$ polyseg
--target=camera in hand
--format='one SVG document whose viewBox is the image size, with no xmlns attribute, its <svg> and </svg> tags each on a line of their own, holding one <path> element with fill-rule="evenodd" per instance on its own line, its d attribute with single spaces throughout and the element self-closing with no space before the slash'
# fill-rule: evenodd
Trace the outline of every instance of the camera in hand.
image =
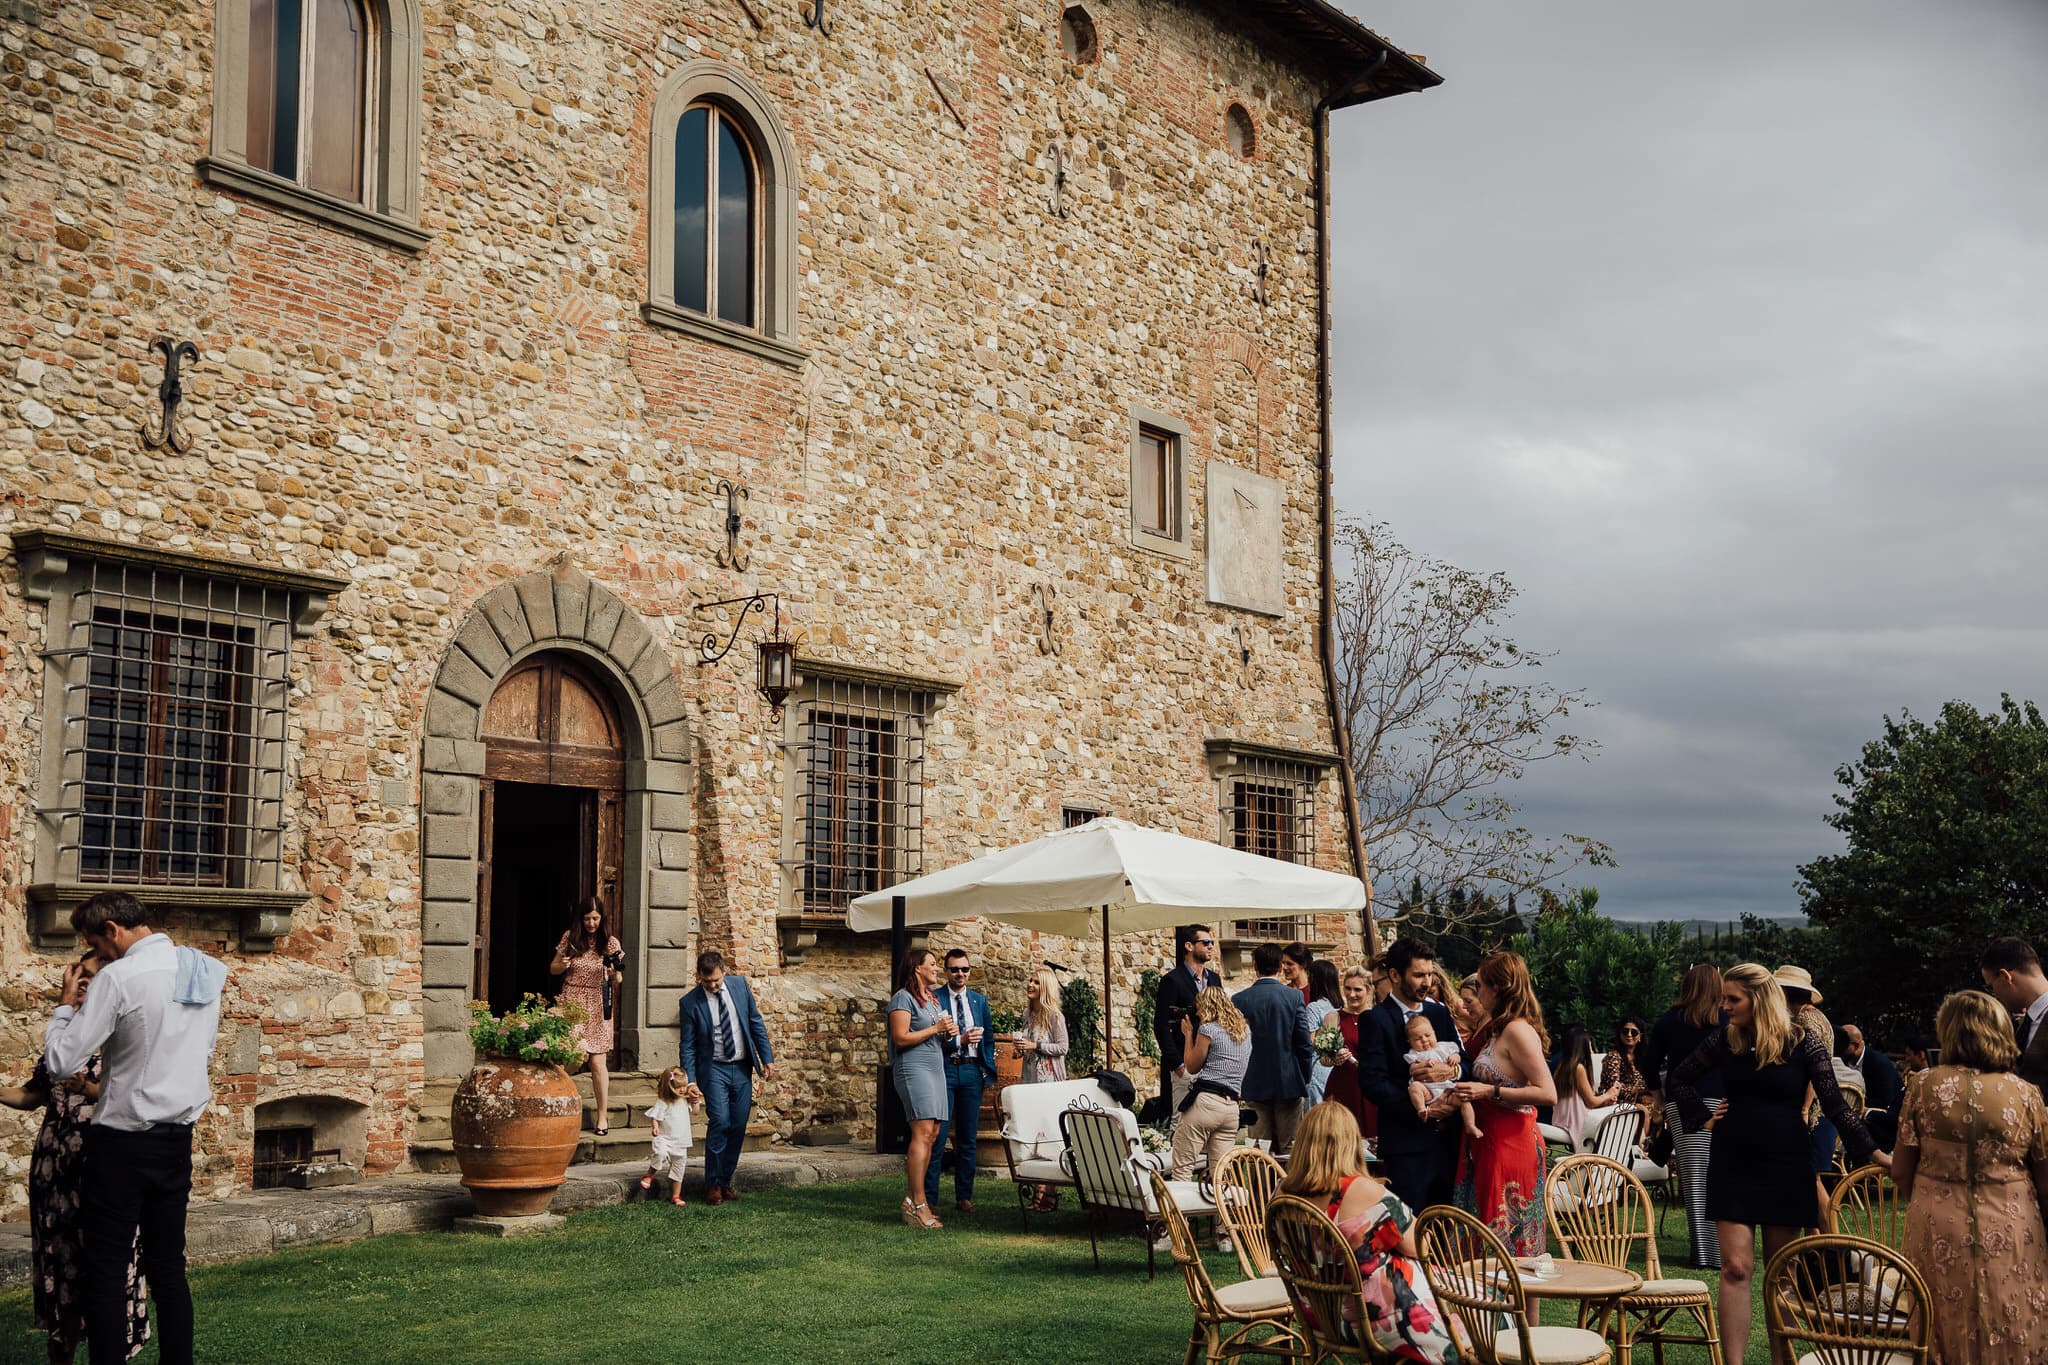
<svg viewBox="0 0 2048 1365">
<path fill-rule="evenodd" d="M 620 950 L 605 955 L 603 959 L 604 964 L 613 971 L 622 971 L 625 963 L 625 954 Z"/>
</svg>

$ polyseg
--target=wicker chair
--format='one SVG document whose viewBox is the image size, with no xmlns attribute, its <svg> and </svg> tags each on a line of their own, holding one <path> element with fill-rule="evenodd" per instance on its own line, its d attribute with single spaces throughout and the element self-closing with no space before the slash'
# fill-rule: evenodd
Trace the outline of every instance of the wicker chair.
<svg viewBox="0 0 2048 1365">
<path fill-rule="evenodd" d="M 1167 1229 L 1173 1262 L 1181 1269 L 1194 1313 L 1194 1324 L 1184 1357 L 1184 1365 L 1200 1360 L 1205 1365 L 1252 1355 L 1276 1356 L 1290 1360 L 1297 1360 L 1307 1343 L 1292 1324 L 1294 1310 L 1284 1285 L 1274 1278 L 1254 1278 L 1218 1288 L 1209 1278 L 1198 1244 L 1165 1179 L 1156 1170 L 1148 1173 L 1153 1196 Z M 1256 1340 L 1252 1334 L 1261 1327 L 1274 1329 L 1272 1335 Z"/>
<path fill-rule="evenodd" d="M 1246 1277 L 1273 1276 L 1276 1271 L 1267 1236 L 1266 1211 L 1286 1172 L 1281 1163 L 1262 1150 L 1248 1146 L 1232 1148 L 1211 1176 L 1220 1221 L 1230 1238 Z"/>
<path fill-rule="evenodd" d="M 1623 1298 L 1612 1330 L 1619 1365 L 1629 1365 L 1634 1345 L 1650 1344 L 1657 1365 L 1663 1365 L 1666 1344 L 1703 1345 L 1712 1365 L 1724 1362 L 1712 1289 L 1690 1278 L 1663 1278 L 1656 1239 L 1651 1228 L 1651 1203 L 1648 1191 L 1632 1171 L 1599 1155 L 1570 1156 L 1551 1170 L 1545 1185 L 1545 1200 L 1551 1229 L 1568 1257 L 1630 1271 L 1640 1243 L 1644 1281 L 1640 1290 Z"/>
<path fill-rule="evenodd" d="M 1506 1247 L 1484 1223 L 1466 1212 L 1446 1206 L 1431 1206 L 1419 1215 L 1415 1230 L 1427 1277 L 1440 1309 L 1449 1320 L 1462 1359 L 1485 1365 L 1608 1365 L 1613 1355 L 1601 1334 L 1579 1327 L 1530 1325 L 1520 1274 Z"/>
<path fill-rule="evenodd" d="M 1900 1254 L 1878 1243 L 1839 1234 L 1823 1234 L 1799 1238 L 1773 1256 L 1763 1275 L 1766 1321 L 1773 1365 L 1927 1365 L 1931 1354 L 1931 1325 L 1926 1310 L 1927 1290 L 1920 1276 Z"/>
<path fill-rule="evenodd" d="M 1899 1250 L 1903 1249 L 1906 1209 L 1898 1188 L 1888 1173 L 1873 1164 L 1859 1168 L 1845 1177 L 1831 1194 L 1827 1212 L 1827 1229 L 1835 1233 L 1863 1238 Z"/>
<path fill-rule="evenodd" d="M 1301 1358 L 1308 1365 L 1319 1365 L 1327 1359 L 1352 1360 L 1378 1365 L 1397 1359 L 1381 1351 L 1369 1333 L 1360 1330 L 1359 1319 L 1364 1310 L 1364 1282 L 1355 1254 L 1347 1239 L 1322 1208 L 1295 1195 L 1277 1194 L 1267 1208 L 1267 1235 L 1279 1279 L 1292 1303 L 1294 1320 L 1305 1341 Z"/>
<path fill-rule="evenodd" d="M 1590 1151 L 1626 1168 L 1648 1187 L 1657 1190 L 1657 1231 L 1661 1236 L 1665 1214 L 1674 1206 L 1682 1204 L 1682 1195 L 1677 1189 L 1675 1161 L 1669 1167 L 1651 1161 L 1642 1148 L 1648 1125 L 1648 1114 L 1638 1105 L 1624 1105 L 1613 1108 L 1603 1120 L 1589 1146 Z"/>
</svg>

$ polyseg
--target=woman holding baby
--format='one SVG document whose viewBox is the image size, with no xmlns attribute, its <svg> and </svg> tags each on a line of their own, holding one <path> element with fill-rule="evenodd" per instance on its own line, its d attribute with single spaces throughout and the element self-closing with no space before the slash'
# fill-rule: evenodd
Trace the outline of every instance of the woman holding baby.
<svg viewBox="0 0 2048 1365">
<path fill-rule="evenodd" d="M 1542 1189 L 1545 1176 L 1545 1149 L 1536 1127 L 1536 1108 L 1556 1103 L 1557 1093 L 1546 1060 L 1549 1042 L 1526 962 L 1515 953 L 1497 952 L 1482 960 L 1475 973 L 1478 1000 L 1489 1022 L 1467 1041 L 1472 1060 L 1469 1079 L 1456 1083 L 1455 1094 L 1471 1106 L 1478 1136 L 1468 1126 L 1456 1189 L 1456 1203 L 1486 1222 L 1517 1256 L 1541 1255 L 1546 1249 Z"/>
</svg>

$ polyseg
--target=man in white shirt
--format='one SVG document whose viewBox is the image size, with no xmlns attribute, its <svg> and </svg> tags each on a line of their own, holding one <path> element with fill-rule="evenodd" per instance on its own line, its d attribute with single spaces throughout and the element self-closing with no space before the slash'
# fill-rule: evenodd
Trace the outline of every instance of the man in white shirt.
<svg viewBox="0 0 2048 1365">
<path fill-rule="evenodd" d="M 2035 948 L 2019 938 L 2000 938 L 1988 946 L 1980 962 L 1980 974 L 1990 992 L 2015 1015 L 2015 1034 L 2019 1055 L 2012 1070 L 2038 1088 L 2048 1089 L 2048 979 Z"/>
<path fill-rule="evenodd" d="M 218 1030 L 224 965 L 151 929 L 141 902 L 124 891 L 96 895 L 73 910 L 72 924 L 108 963 L 85 994 L 80 966 L 67 967 L 60 1004 L 45 1029 L 45 1059 L 51 1076 L 74 1075 L 103 1046 L 102 1092 L 86 1135 L 82 1222 L 85 1248 L 87 1341 L 92 1360 L 120 1361 L 126 1355 L 128 1254 L 140 1234 L 142 1265 L 157 1305 L 160 1360 L 169 1363 L 193 1360 L 193 1309 L 185 1274 L 185 1221 L 190 1192 L 193 1125 L 210 1100 L 209 1066 Z"/>
</svg>

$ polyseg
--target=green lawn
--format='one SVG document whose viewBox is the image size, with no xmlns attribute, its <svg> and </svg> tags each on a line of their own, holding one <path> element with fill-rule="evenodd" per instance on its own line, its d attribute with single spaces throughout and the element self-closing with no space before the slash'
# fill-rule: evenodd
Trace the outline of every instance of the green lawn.
<svg viewBox="0 0 2048 1365">
<path fill-rule="evenodd" d="M 1107 1362 L 1120 1365 L 1179 1361 L 1189 1321 L 1182 1281 L 1163 1253 L 1160 1278 L 1146 1282 L 1143 1245 L 1127 1232 L 1107 1244 L 1100 1274 L 1091 1267 L 1085 1221 L 1071 1206 L 1022 1234 L 1008 1185 L 990 1181 L 977 1216 L 950 1214 L 944 1232 L 905 1229 L 897 1218 L 900 1181 L 871 1181 L 757 1192 L 736 1206 L 643 1204 L 578 1213 L 550 1238 L 512 1242 L 449 1234 L 386 1237 L 206 1268 L 193 1273 L 201 1361 L 323 1365 L 327 1362 L 689 1360 L 979 1365 L 1001 1362 Z M 0 1361 L 42 1361 L 42 1337 L 29 1332 L 29 1295 L 0 1295 Z M 1212 1275 L 1237 1278 L 1235 1258 L 1212 1256 Z M 1748 1362 L 1767 1361 L 1760 1323 L 1753 1333 Z M 1671 1351 L 1671 1365 L 1704 1361 L 1703 1351 Z M 1672 1216 L 1680 1241 L 1663 1245 L 1666 1256 L 1683 1255 L 1682 1218 Z"/>
</svg>

